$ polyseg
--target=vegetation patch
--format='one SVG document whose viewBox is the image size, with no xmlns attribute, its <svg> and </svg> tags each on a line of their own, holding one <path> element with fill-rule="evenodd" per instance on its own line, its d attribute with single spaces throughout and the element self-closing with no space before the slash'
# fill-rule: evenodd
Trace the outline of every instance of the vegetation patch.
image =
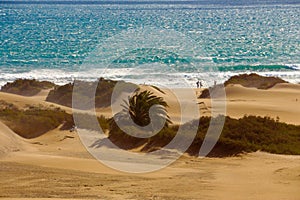
<svg viewBox="0 0 300 200">
<path fill-rule="evenodd" d="M 7 107 L 0 110 L 0 119 L 11 129 L 16 133 L 22 137 L 27 138 L 34 138 L 39 136 L 51 130 L 56 128 L 60 125 L 66 122 L 71 120 L 71 115 L 62 110 L 58 108 L 29 107 L 28 109 L 21 110 L 14 108 Z"/>
<path fill-rule="evenodd" d="M 55 84 L 47 81 L 38 81 L 34 79 L 18 79 L 13 82 L 9 83 L 6 83 L 1 89 L 2 92 L 4 92 L 21 95 L 24 96 L 33 96 L 37 94 L 42 90 L 45 89 L 49 89 L 55 86 Z"/>
<path fill-rule="evenodd" d="M 277 84 L 282 83 L 287 83 L 287 82 L 277 77 L 267 77 L 261 76 L 257 74 L 253 73 L 249 74 L 244 74 L 233 76 L 223 84 L 226 86 L 230 84 L 239 84 L 245 87 L 253 87 L 259 89 L 267 89 L 271 88 Z"/>
<path fill-rule="evenodd" d="M 31 106 L 25 109 L 20 110 L 12 104 L 8 103 L 4 101 L 0 101 L 0 120 L 8 126 L 9 128 L 22 137 L 29 139 L 38 137 L 62 125 L 59 130 L 71 130 L 75 128 L 75 125 L 73 115 L 67 113 L 63 110 L 59 108 L 53 107 L 48 108 L 40 106 L 38 107 Z M 99 130 L 99 126 L 105 131 L 109 129 L 109 120 L 103 116 L 97 117 L 87 114 L 77 113 L 76 116 L 81 120 L 76 124 L 76 128 L 91 130 Z M 96 119 L 96 123 L 92 123 L 94 119 Z"/>
<path fill-rule="evenodd" d="M 76 88 L 75 95 L 78 97 L 75 99 L 80 99 L 81 103 L 85 104 L 82 108 L 86 109 L 90 109 L 91 102 L 95 99 L 95 107 L 106 107 L 111 105 L 111 97 L 115 86 L 118 82 L 120 87 L 118 87 L 121 91 L 115 91 L 117 95 L 122 93 L 120 92 L 126 92 L 128 87 L 133 86 L 138 87 L 133 84 L 122 81 L 117 82 L 117 81 L 102 79 L 104 78 L 100 78 L 98 82 L 94 82 L 76 81 Z M 57 86 L 52 90 L 51 90 L 46 99 L 46 101 L 55 103 L 69 107 L 72 107 L 72 99 L 73 93 L 74 83 L 70 83 L 62 86 Z M 89 94 L 95 94 L 94 99 Z M 96 87 L 96 91 L 91 91 Z"/>
<path fill-rule="evenodd" d="M 300 155 L 300 126 L 290 125 L 268 117 L 246 116 L 240 119 L 233 119 L 227 116 L 221 135 L 213 149 L 208 156 L 211 157 L 220 157 L 231 156 L 246 152 L 254 152 L 259 150 L 277 154 L 285 154 Z M 122 131 L 118 126 L 112 126 L 110 131 L 109 136 L 114 143 L 120 147 L 125 149 L 129 149 L 144 145 L 142 151 L 150 152 L 160 148 L 168 144 L 175 136 L 179 127 L 174 125 L 165 127 L 156 135 L 148 139 L 144 139 L 131 136 Z M 209 117 L 200 117 L 199 125 L 196 120 L 183 125 L 183 129 L 188 137 L 192 126 L 198 127 L 197 134 L 193 142 L 187 151 L 190 155 L 197 156 L 208 129 L 211 118 Z"/>
<path fill-rule="evenodd" d="M 254 152 L 259 150 L 279 154 L 289 154 L 300 155 L 300 126 L 290 125 L 285 123 L 279 122 L 279 119 L 275 120 L 269 117 L 245 116 L 240 119 L 233 119 L 229 117 L 226 117 L 225 123 L 220 137 L 214 149 L 210 152 L 209 156 L 226 156 L 235 155 L 244 152 Z M 197 136 L 189 152 L 190 154 L 194 155 L 199 152 L 199 144 L 202 144 L 203 139 L 206 134 L 209 124 L 211 118 L 207 117 L 202 117 L 200 120 Z"/>
</svg>

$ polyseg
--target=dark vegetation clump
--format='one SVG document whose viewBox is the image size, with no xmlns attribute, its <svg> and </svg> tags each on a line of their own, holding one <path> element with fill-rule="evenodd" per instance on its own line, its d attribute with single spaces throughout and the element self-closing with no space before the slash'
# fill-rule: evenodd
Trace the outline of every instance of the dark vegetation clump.
<svg viewBox="0 0 300 200">
<path fill-rule="evenodd" d="M 22 110 L 11 104 L 4 101 L 0 101 L 0 120 L 4 122 L 9 128 L 22 137 L 29 139 L 38 137 L 60 126 L 60 130 L 70 130 L 74 129 L 75 125 L 73 115 L 67 113 L 63 110 L 59 108 L 53 107 L 48 108 L 41 106 L 38 107 L 32 106 Z M 109 128 L 109 124 L 108 119 L 103 116 L 97 117 L 93 117 L 92 115 L 80 113 L 76 113 L 77 118 L 80 118 L 76 124 L 77 128 L 92 130 L 99 130 L 99 125 L 105 131 Z M 95 118 L 96 123 L 92 123 Z"/>
<path fill-rule="evenodd" d="M 229 156 L 238 154 L 244 152 L 254 152 L 259 150 L 279 154 L 289 154 L 300 155 L 300 126 L 286 124 L 273 119 L 269 117 L 245 116 L 240 119 L 233 119 L 229 117 L 226 117 L 225 123 L 220 137 L 214 149 L 210 152 L 209 156 Z M 209 126 L 210 118 L 208 117 L 201 117 L 197 135 L 195 140 L 189 151 L 189 153 L 193 155 L 199 152 L 199 144 L 201 144 Z"/>
<path fill-rule="evenodd" d="M 210 98 L 210 90 L 214 87 L 210 87 L 210 88 L 207 89 L 207 88 L 203 90 L 199 96 L 199 98 Z"/>
<path fill-rule="evenodd" d="M 166 107 L 168 107 L 167 102 L 164 101 L 164 99 L 153 94 L 153 92 L 147 90 L 143 91 L 136 90 L 134 94 L 128 98 L 128 102 L 124 102 L 122 105 L 123 108 L 122 111 L 116 114 L 113 119 L 110 120 L 111 127 L 109 135 L 110 139 L 116 143 L 123 148 L 132 148 L 141 143 L 145 141 L 154 132 L 159 131 L 158 127 L 165 127 L 164 130 L 172 123 L 167 113 Z M 135 136 L 139 135 L 143 135 L 144 138 L 140 138 L 136 137 Z M 123 130 L 124 131 L 132 134 L 130 135 L 124 134 Z M 122 125 L 122 131 L 119 127 L 118 123 Z M 119 144 L 119 137 L 123 139 L 121 141 Z M 147 126 L 152 122 L 151 126 Z M 138 127 L 146 127 L 143 129 Z M 150 109 L 153 111 L 150 113 Z M 139 126 L 131 125 L 135 124 Z"/>
<path fill-rule="evenodd" d="M 66 106 L 71 107 L 72 107 L 72 97 L 73 85 L 72 83 L 68 83 L 68 84 L 61 86 L 55 86 L 55 88 L 49 92 L 48 97 L 47 95 L 46 101 L 55 103 Z"/>
<path fill-rule="evenodd" d="M 218 157 L 233 156 L 245 152 L 254 152 L 259 150 L 279 154 L 287 154 L 300 155 L 300 126 L 293 125 L 289 125 L 267 117 L 246 116 L 240 119 L 233 119 L 227 116 L 222 133 L 215 146 L 208 156 L 213 157 Z M 110 127 L 109 137 L 112 142 L 124 149 L 129 149 L 138 147 L 144 145 L 142 151 L 149 152 L 160 148 L 168 144 L 175 136 L 179 126 L 174 126 L 164 127 L 158 134 L 147 139 L 139 138 L 131 136 L 122 131 L 119 127 L 114 125 Z M 199 151 L 208 129 L 211 118 L 209 117 L 201 117 L 198 125 L 196 120 L 183 125 L 183 130 L 185 130 L 188 137 L 191 126 L 197 126 L 198 128 L 197 134 L 192 144 L 187 151 L 190 155 L 198 156 Z M 128 126 L 126 130 L 131 129 Z M 135 129 L 131 131 L 139 131 Z"/>
<path fill-rule="evenodd" d="M 37 94 L 42 90 L 45 89 L 49 89 L 53 87 L 54 87 L 55 84 L 47 81 L 40 81 L 33 79 L 18 79 L 13 82 L 9 83 L 6 83 L 1 89 L 2 92 L 4 92 L 21 95 L 24 96 L 33 96 Z"/>
<path fill-rule="evenodd" d="M 66 122 L 71 120 L 71 115 L 62 110 L 58 108 L 30 107 L 24 110 L 20 110 L 16 108 L 11 108 L 7 107 L 0 110 L 0 119 L 11 129 L 20 136 L 28 139 L 37 137 L 47 132 L 56 128 L 60 125 Z"/>
<path fill-rule="evenodd" d="M 135 137 L 124 132 L 123 130 L 126 130 L 126 132 L 135 133 L 133 134 L 137 134 L 140 132 L 144 132 L 133 126 L 122 126 L 122 129 L 115 123 L 113 119 L 111 119 L 110 123 L 109 136 L 110 137 L 108 137 L 110 141 L 119 147 L 123 149 L 128 150 L 136 148 L 148 142 L 146 138 L 141 138 Z"/>
<path fill-rule="evenodd" d="M 261 76 L 257 74 L 253 73 L 249 74 L 244 74 L 233 76 L 223 84 L 226 86 L 230 84 L 239 84 L 245 87 L 253 87 L 259 89 L 267 89 L 271 88 L 277 84 L 282 83 L 287 83 L 287 82 L 277 77 L 267 77 Z"/>
<path fill-rule="evenodd" d="M 121 86 L 122 87 L 117 87 L 121 90 L 119 91 L 115 91 L 119 96 L 122 92 L 126 92 L 126 88 L 132 86 L 136 86 L 131 83 L 127 83 L 123 81 L 118 81 L 108 80 L 101 78 L 96 82 L 92 82 L 78 81 L 74 84 L 76 84 L 76 90 L 74 95 L 77 95 L 77 99 L 81 100 L 81 109 L 90 109 L 93 101 L 93 97 L 94 96 L 95 100 L 95 106 L 99 108 L 100 107 L 106 107 L 111 105 L 111 97 L 115 86 L 118 82 Z M 55 103 L 69 107 L 72 107 L 72 99 L 73 93 L 74 83 L 70 83 L 62 86 L 57 86 L 52 90 L 51 90 L 46 99 L 46 101 Z M 96 91 L 95 93 L 92 91 L 95 87 L 95 84 L 97 84 Z M 91 93 L 96 94 L 91 97 Z M 82 107 L 82 103 L 85 104 Z M 74 108 L 77 108 L 75 104 Z M 122 90 L 123 85 L 124 90 Z"/>
<path fill-rule="evenodd" d="M 223 94 L 225 89 L 224 86 L 225 85 L 219 84 L 212 87 L 209 87 L 207 90 L 207 88 L 203 90 L 199 97 L 200 98 L 211 98 L 212 95 L 215 98 L 222 95 Z"/>
</svg>

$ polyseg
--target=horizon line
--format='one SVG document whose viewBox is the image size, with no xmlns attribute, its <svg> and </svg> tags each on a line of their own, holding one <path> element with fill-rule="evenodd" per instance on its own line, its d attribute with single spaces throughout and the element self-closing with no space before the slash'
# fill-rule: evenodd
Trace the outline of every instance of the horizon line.
<svg viewBox="0 0 300 200">
<path fill-rule="evenodd" d="M 244 1 L 247 3 L 243 3 L 243 1 L 239 2 L 227 0 L 223 1 L 209 0 L 200 0 L 202 1 L 194 0 L 170 0 L 172 1 L 164 0 L 156 0 L 152 1 L 144 0 L 124 0 L 126 1 L 118 0 L 94 0 L 96 1 L 90 0 L 61 0 L 47 1 L 27 0 L 23 1 L 19 0 L 15 1 L 11 0 L 6 0 L 4 1 L 0 1 L 0 4 L 36 4 L 43 5 L 41 4 L 50 5 L 56 5 L 54 4 L 63 5 L 72 5 L 70 4 L 79 5 L 156 5 L 154 4 L 161 5 L 185 5 L 189 4 L 194 5 L 265 5 L 288 4 L 300 4 L 300 2 L 296 0 L 292 0 L 284 1 L 282 2 L 277 0 L 273 1 Z"/>
</svg>

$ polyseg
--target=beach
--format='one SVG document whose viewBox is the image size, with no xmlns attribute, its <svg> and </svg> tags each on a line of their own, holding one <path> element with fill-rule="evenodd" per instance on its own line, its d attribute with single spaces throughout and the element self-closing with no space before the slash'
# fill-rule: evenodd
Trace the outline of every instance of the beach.
<svg viewBox="0 0 300 200">
<path fill-rule="evenodd" d="M 298 191 L 300 184 L 300 157 L 296 155 L 278 155 L 262 152 L 247 153 L 231 157 L 215 158 L 199 158 L 186 154 L 169 166 L 161 170 L 143 174 L 134 174 L 117 171 L 106 166 L 92 157 L 82 144 L 76 132 L 62 131 L 57 128 L 39 137 L 32 139 L 24 139 L 15 134 L 5 125 L 1 123 L 1 152 L 0 165 L 1 181 L 0 193 L 2 198 L 19 199 L 43 198 L 64 199 L 191 199 L 299 199 Z M 274 117 L 279 117 L 281 121 L 289 123 L 299 124 L 300 122 L 297 116 L 299 102 L 295 100 L 300 97 L 299 86 L 292 84 L 281 84 L 267 90 L 259 90 L 255 88 L 246 88 L 239 85 L 230 85 L 226 87 L 227 101 L 227 115 L 238 118 L 244 115 L 258 115 Z M 32 104 L 48 106 L 50 102 L 45 102 L 47 91 L 32 97 L 26 97 L 0 92 L 0 99 L 20 107 Z M 166 93 L 165 96 L 170 108 L 169 112 L 171 116 L 179 115 L 173 107 L 176 103 L 172 97 Z M 205 105 L 209 108 L 209 99 L 204 99 Z"/>
<path fill-rule="evenodd" d="M 300 23 L 300 4 L 298 0 L 233 1 L 229 0 L 156 0 L 25 0 L 7 0 L 0 3 L 0 199 L 22 200 L 45 199 L 69 200 L 74 199 L 186 200 L 299 200 L 300 176 Z"/>
</svg>

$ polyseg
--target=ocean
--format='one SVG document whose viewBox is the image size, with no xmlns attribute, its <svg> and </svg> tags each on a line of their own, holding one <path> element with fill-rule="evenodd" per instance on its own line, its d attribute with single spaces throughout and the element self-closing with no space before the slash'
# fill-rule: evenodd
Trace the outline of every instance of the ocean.
<svg viewBox="0 0 300 200">
<path fill-rule="evenodd" d="M 232 1 L 224 0 L 201 1 L 24 1 L 0 1 L 0 28 L 1 32 L 0 47 L 0 86 L 17 78 L 34 78 L 40 80 L 48 80 L 60 84 L 67 83 L 75 79 L 86 80 L 95 80 L 100 77 L 170 87 L 195 87 L 196 80 L 201 80 L 204 86 L 211 86 L 214 82 L 221 83 L 233 75 L 252 72 L 267 76 L 277 76 L 293 83 L 300 83 L 300 0 Z"/>
</svg>

